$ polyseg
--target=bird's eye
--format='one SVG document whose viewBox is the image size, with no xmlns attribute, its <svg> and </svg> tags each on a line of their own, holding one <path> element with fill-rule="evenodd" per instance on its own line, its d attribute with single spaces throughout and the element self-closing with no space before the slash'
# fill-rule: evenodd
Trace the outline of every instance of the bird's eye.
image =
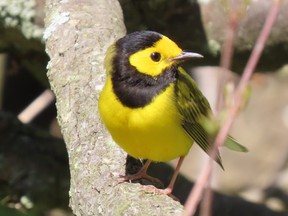
<svg viewBox="0 0 288 216">
<path fill-rule="evenodd" d="M 161 58 L 161 54 L 157 52 L 153 52 L 150 56 L 153 61 L 155 62 L 159 62 Z"/>
</svg>

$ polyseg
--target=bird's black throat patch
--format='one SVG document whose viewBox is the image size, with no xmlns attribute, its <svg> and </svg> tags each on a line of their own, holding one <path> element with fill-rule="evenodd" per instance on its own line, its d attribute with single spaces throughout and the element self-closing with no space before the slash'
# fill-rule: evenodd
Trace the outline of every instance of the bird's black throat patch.
<svg viewBox="0 0 288 216">
<path fill-rule="evenodd" d="M 152 102 L 153 98 L 155 97 L 165 90 L 169 85 L 175 81 L 178 74 L 177 72 L 177 68 L 172 67 L 165 70 L 159 75 L 154 77 L 144 74 L 137 72 L 135 68 L 130 65 L 129 64 L 129 68 L 125 67 L 119 70 L 116 69 L 112 75 L 112 83 L 114 92 L 121 103 L 125 106 L 131 108 L 138 108 L 143 107 L 147 105 Z"/>
</svg>

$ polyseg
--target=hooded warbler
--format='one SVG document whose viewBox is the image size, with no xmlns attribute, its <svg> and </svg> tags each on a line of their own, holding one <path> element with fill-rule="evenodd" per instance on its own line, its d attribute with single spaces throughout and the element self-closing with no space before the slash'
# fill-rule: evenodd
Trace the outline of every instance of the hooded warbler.
<svg viewBox="0 0 288 216">
<path fill-rule="evenodd" d="M 151 161 L 167 161 L 179 157 L 179 161 L 169 185 L 166 189 L 158 191 L 167 194 L 171 194 L 178 172 L 183 161 L 194 141 L 208 154 L 212 147 L 208 140 L 208 134 L 200 123 L 202 117 L 209 117 L 211 109 L 207 100 L 198 88 L 195 82 L 178 64 L 189 59 L 202 57 L 199 53 L 185 52 L 167 37 L 156 32 L 150 31 L 139 31 L 127 35 L 120 39 L 108 48 L 104 64 L 106 71 L 106 82 L 100 96 L 98 104 L 101 118 L 112 137 L 127 153 L 135 158 L 148 159 L 141 170 L 137 174 L 124 176 L 122 180 L 133 180 L 141 178 L 156 179 L 145 174 Z M 246 149 L 229 136 L 226 142 L 227 146 L 239 151 L 246 151 Z M 216 161 L 223 168 L 219 152 L 216 157 Z"/>
</svg>

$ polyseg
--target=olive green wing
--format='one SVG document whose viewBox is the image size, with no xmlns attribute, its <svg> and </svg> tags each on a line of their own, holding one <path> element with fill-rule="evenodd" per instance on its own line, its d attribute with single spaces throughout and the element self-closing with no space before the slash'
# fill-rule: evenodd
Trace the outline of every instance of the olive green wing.
<svg viewBox="0 0 288 216">
<path fill-rule="evenodd" d="M 182 115 L 182 126 L 185 130 L 198 145 L 208 154 L 209 154 L 212 149 L 212 145 L 209 141 L 209 137 L 207 133 L 200 123 L 200 119 L 204 117 L 208 117 L 211 113 L 211 108 L 207 100 L 198 87 L 194 80 L 181 68 L 179 68 L 179 76 L 175 84 L 175 90 L 176 104 L 180 114 Z M 217 163 L 223 168 L 219 152 L 217 152 L 216 159 Z"/>
</svg>

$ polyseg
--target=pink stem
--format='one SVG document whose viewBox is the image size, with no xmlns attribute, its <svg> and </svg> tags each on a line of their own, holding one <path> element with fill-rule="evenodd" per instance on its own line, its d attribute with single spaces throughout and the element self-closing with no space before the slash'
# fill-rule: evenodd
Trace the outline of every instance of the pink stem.
<svg viewBox="0 0 288 216">
<path fill-rule="evenodd" d="M 273 26 L 278 14 L 280 2 L 282 0 L 274 0 L 274 4 L 272 6 L 266 19 L 263 27 L 257 40 L 247 64 L 244 70 L 242 77 L 238 86 L 235 93 L 235 102 L 230 108 L 225 122 L 216 137 L 214 144 L 214 148 L 211 157 L 200 174 L 198 179 L 185 204 L 184 209 L 183 215 L 188 216 L 194 215 L 198 204 L 201 198 L 208 179 L 211 172 L 212 164 L 212 158 L 215 158 L 217 150 L 224 142 L 226 138 L 234 120 L 237 114 L 239 108 L 243 99 L 243 94 L 248 83 L 253 73 L 263 50 L 265 44 Z"/>
</svg>

